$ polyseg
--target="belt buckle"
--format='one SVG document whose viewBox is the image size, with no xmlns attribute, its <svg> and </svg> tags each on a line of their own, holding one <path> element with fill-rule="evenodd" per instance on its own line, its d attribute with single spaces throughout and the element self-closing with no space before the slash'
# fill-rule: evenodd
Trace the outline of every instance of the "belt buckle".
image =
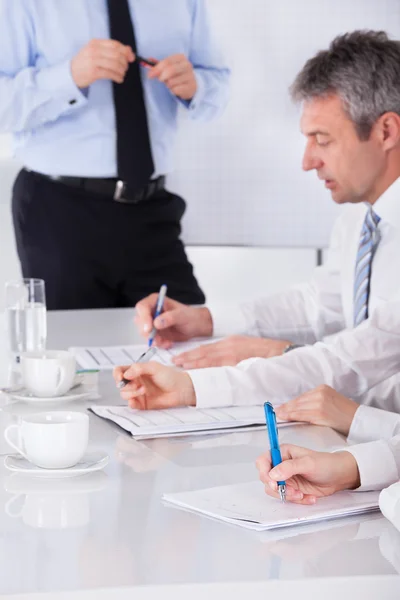
<svg viewBox="0 0 400 600">
<path fill-rule="evenodd" d="M 124 200 L 121 200 L 125 189 L 125 184 L 122 180 L 118 180 L 116 184 L 114 193 L 113 198 L 114 200 L 119 202 Z"/>
</svg>

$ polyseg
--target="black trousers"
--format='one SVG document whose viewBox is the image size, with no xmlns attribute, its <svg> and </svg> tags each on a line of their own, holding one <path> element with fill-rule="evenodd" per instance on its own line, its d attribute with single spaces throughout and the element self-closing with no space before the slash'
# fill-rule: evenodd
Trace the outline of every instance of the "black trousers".
<svg viewBox="0 0 400 600">
<path fill-rule="evenodd" d="M 12 211 L 18 253 L 24 277 L 41 278 L 45 280 L 47 306 L 50 310 L 98 308 L 133 307 L 141 298 L 159 290 L 161 284 L 166 283 L 170 297 L 189 304 L 205 303 L 205 297 L 198 285 L 180 239 L 181 228 L 180 223 L 185 210 L 185 201 L 178 196 L 163 190 L 148 200 L 137 204 L 124 204 L 53 181 L 36 174 L 22 170 L 17 177 L 13 189 Z"/>
</svg>

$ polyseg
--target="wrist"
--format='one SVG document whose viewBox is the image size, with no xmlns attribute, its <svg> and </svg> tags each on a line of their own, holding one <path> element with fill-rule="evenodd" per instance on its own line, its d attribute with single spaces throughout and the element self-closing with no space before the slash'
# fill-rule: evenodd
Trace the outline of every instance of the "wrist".
<svg viewBox="0 0 400 600">
<path fill-rule="evenodd" d="M 206 306 L 201 308 L 197 308 L 194 310 L 198 311 L 199 323 L 199 330 L 197 334 L 202 337 L 211 337 L 213 333 L 213 323 L 212 316 L 210 311 Z"/>
<path fill-rule="evenodd" d="M 289 342 L 280 340 L 276 340 L 259 338 L 254 338 L 253 350 L 252 355 L 263 358 L 271 358 L 282 355 Z"/>
<path fill-rule="evenodd" d="M 282 345 L 282 350 L 281 354 L 285 354 L 299 348 L 301 348 L 305 345 L 301 344 L 297 344 L 290 342 L 289 342 L 285 341 L 287 342 L 282 342 L 283 346 Z"/>
<path fill-rule="evenodd" d="M 338 481 L 337 491 L 348 489 L 353 490 L 361 486 L 360 475 L 357 462 L 354 456 L 350 452 L 344 451 L 340 452 L 335 452 L 334 455 L 338 458 L 340 463 L 338 473 L 339 476 Z"/>
<path fill-rule="evenodd" d="M 350 405 L 344 409 L 341 414 L 341 423 L 332 427 L 347 438 L 348 437 L 355 413 L 357 409 L 357 405 L 355 406 Z"/>
<path fill-rule="evenodd" d="M 359 403 L 358 405 L 355 401 L 348 399 L 350 400 L 347 406 L 346 407 L 346 418 L 347 416 L 346 430 L 345 435 L 348 436 L 356 413 L 359 407 Z"/>
<path fill-rule="evenodd" d="M 272 341 L 270 340 L 266 340 L 266 348 L 268 351 L 265 356 L 266 358 L 270 358 L 283 355 L 291 349 L 292 343 L 286 340 L 276 340 Z"/>
<path fill-rule="evenodd" d="M 196 396 L 194 386 L 190 376 L 186 373 L 182 373 L 182 385 L 180 391 L 180 398 L 179 405 L 186 406 L 191 406 L 196 407 Z"/>
</svg>

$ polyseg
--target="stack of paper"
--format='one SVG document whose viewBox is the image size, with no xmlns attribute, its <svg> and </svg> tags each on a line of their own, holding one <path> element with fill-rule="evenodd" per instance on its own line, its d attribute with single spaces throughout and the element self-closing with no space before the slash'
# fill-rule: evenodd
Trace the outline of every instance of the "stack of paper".
<svg viewBox="0 0 400 600">
<path fill-rule="evenodd" d="M 244 431 L 265 428 L 265 418 L 263 408 L 258 406 L 203 409 L 190 407 L 142 411 L 131 409 L 126 406 L 92 406 L 91 410 L 98 416 L 111 420 L 130 433 L 136 438 L 145 439 L 160 437 L 168 437 L 198 434 L 208 434 L 227 431 L 238 430 Z M 295 423 L 283 423 L 279 426 L 290 425 Z"/>
<path fill-rule="evenodd" d="M 283 503 L 266 495 L 262 484 L 258 481 L 236 485 L 230 485 L 182 493 L 164 494 L 163 499 L 167 502 L 189 511 L 199 513 L 216 519 L 247 528 L 260 531 L 302 524 L 371 512 L 379 510 L 379 492 L 341 492 L 329 497 L 319 499 L 315 505 L 306 506 L 289 503 Z"/>
<path fill-rule="evenodd" d="M 117 366 L 130 364 L 134 362 L 147 350 L 147 345 L 141 345 L 117 346 L 93 347 L 73 347 L 69 350 L 73 352 L 79 365 L 85 369 L 110 370 Z M 220 338 L 203 338 L 183 343 L 176 343 L 170 350 L 161 349 L 157 348 L 152 360 L 168 366 L 173 365 L 173 358 L 179 354 L 193 349 L 203 344 L 215 342 Z"/>
</svg>

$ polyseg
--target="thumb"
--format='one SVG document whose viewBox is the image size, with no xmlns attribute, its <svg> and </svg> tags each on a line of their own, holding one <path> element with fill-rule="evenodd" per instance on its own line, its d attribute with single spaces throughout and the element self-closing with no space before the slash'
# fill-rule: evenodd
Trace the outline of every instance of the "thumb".
<svg viewBox="0 0 400 600">
<path fill-rule="evenodd" d="M 287 480 L 296 475 L 304 475 L 308 473 L 310 469 L 310 461 L 309 457 L 300 457 L 286 460 L 274 468 L 270 471 L 269 476 L 272 480 L 276 481 Z"/>
<path fill-rule="evenodd" d="M 136 60 L 136 56 L 131 47 L 129 46 L 125 46 L 126 52 L 126 56 L 129 63 L 133 62 Z"/>
<path fill-rule="evenodd" d="M 165 312 L 155 319 L 154 325 L 157 330 L 163 330 L 175 326 L 179 325 L 182 318 L 182 311 L 179 307 L 179 309 L 175 309 Z"/>
</svg>

